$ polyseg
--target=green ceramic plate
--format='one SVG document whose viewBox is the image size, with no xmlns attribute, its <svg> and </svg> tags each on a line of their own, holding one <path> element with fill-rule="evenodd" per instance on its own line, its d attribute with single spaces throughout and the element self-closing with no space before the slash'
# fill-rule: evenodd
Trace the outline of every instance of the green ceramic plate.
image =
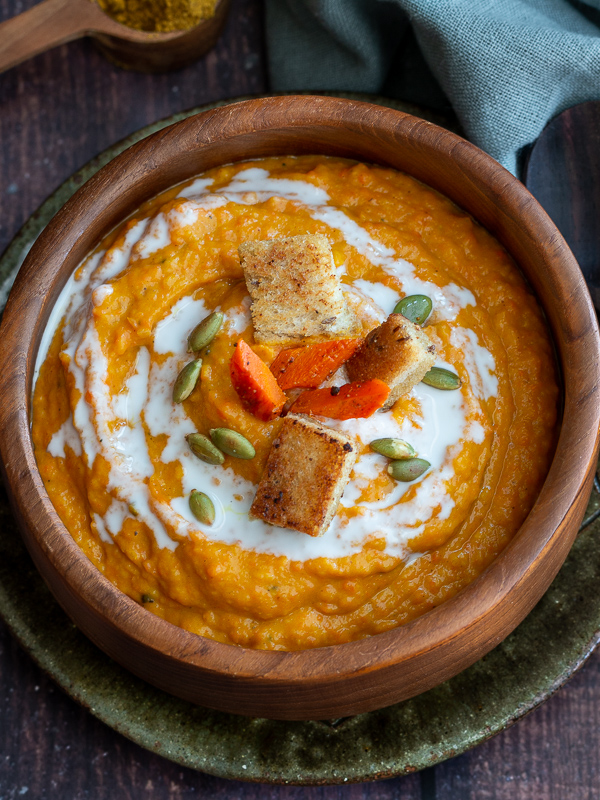
<svg viewBox="0 0 600 800">
<path fill-rule="evenodd" d="M 563 568 L 548 591 L 526 620 L 496 649 L 463 673 L 417 698 L 374 712 L 340 720 L 324 722 L 286 722 L 245 718 L 212 711 L 180 701 L 135 678 L 103 654 L 72 625 L 47 590 L 27 554 L 8 506 L 5 494 L 0 491 L 0 614 L 25 649 L 68 693 L 108 725 L 140 745 L 178 763 L 222 777 L 274 783 L 327 784 L 364 781 L 395 776 L 424 768 L 464 751 L 506 728 L 557 690 L 585 660 L 600 639 L 600 554 L 599 533 L 600 486 L 598 482 L 588 512 L 592 519 L 579 536 Z M 0 260 L 0 304 L 4 303 L 11 279 L 32 243 L 48 221 L 83 182 L 126 147 L 158 129 L 202 109 L 196 109 L 148 127 L 102 153 L 66 182 L 29 220 Z M 426 117 L 425 111 L 387 101 L 379 101 Z"/>
</svg>

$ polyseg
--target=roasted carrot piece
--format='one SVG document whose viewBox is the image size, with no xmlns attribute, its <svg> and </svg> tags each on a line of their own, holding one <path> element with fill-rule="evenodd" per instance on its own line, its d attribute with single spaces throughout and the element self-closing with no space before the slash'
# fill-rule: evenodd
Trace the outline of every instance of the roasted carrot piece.
<svg viewBox="0 0 600 800">
<path fill-rule="evenodd" d="M 360 339 L 343 339 L 323 342 L 296 348 L 282 350 L 271 365 L 270 369 L 276 378 L 281 389 L 285 391 L 294 388 L 316 388 L 336 371 L 355 351 L 360 343 Z"/>
<path fill-rule="evenodd" d="M 390 391 L 389 387 L 382 381 L 378 379 L 373 379 L 362 382 L 355 382 L 346 384 L 339 388 L 335 387 L 311 390 L 302 393 L 294 403 L 291 409 L 294 413 L 302 413 L 327 417 L 342 420 L 353 418 L 369 417 L 385 403 Z"/>
<path fill-rule="evenodd" d="M 268 421 L 278 416 L 286 401 L 286 397 L 266 364 L 260 359 L 243 339 L 239 339 L 230 362 L 230 374 L 233 385 L 241 400 L 243 407 L 258 418 L 264 421 Z"/>
</svg>

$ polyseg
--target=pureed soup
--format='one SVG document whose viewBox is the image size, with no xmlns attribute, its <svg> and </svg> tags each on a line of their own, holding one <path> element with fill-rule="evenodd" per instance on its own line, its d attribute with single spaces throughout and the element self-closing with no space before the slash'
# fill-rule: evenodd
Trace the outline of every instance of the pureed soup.
<svg viewBox="0 0 600 800">
<path fill-rule="evenodd" d="M 548 470 L 556 439 L 558 391 L 551 342 L 538 304 L 505 249 L 465 213 L 435 191 L 396 171 L 333 158 L 307 156 L 264 159 L 216 168 L 155 198 L 107 238 L 70 278 L 54 310 L 38 355 L 33 403 L 32 434 L 37 461 L 49 496 L 70 533 L 98 569 L 123 592 L 157 615 L 189 631 L 224 642 L 253 648 L 295 650 L 348 642 L 400 626 L 450 598 L 482 572 L 510 541 L 533 505 Z M 435 364 L 459 376 L 461 387 L 448 392 L 420 382 L 389 409 L 351 419 L 314 418 L 353 442 L 357 458 L 333 520 L 323 535 L 317 537 L 248 517 L 269 453 L 285 420 L 279 416 L 265 423 L 244 407 L 231 381 L 230 362 L 240 337 L 269 366 L 284 346 L 255 342 L 250 298 L 237 250 L 241 244 L 312 234 L 327 236 L 347 305 L 355 317 L 359 339 L 386 320 L 401 298 L 414 295 L 430 297 L 434 309 L 422 329 L 435 348 Z M 190 358 L 187 339 L 193 328 L 213 311 L 223 312 L 223 326 L 201 354 L 202 366 L 196 386 L 184 402 L 173 402 L 173 385 Z M 185 436 L 223 427 L 243 435 L 255 448 L 254 458 L 223 457 L 223 464 L 209 464 L 194 455 Z M 402 439 L 430 466 L 415 480 L 396 480 L 389 472 L 390 460 L 369 445 L 380 438 Z M 215 521 L 200 522 L 189 505 L 194 490 L 209 498 Z M 342 372 L 326 382 L 329 387 L 345 384 Z M 286 467 L 295 480 L 295 458 Z"/>
</svg>

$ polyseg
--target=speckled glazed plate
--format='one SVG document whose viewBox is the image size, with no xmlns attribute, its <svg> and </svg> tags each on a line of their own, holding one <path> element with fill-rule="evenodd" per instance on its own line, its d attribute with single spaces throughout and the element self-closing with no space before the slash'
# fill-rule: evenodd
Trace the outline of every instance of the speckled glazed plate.
<svg viewBox="0 0 600 800">
<path fill-rule="evenodd" d="M 163 693 L 125 671 L 96 648 L 69 621 L 53 599 L 28 556 L 8 506 L 5 493 L 0 490 L 0 615 L 33 659 L 54 678 L 63 689 L 105 723 L 142 746 L 183 765 L 221 777 L 273 783 L 333 784 L 386 778 L 418 770 L 465 751 L 510 725 L 557 690 L 585 660 L 600 639 L 600 486 L 597 480 L 586 523 L 561 571 L 542 600 L 520 626 L 498 647 L 462 674 L 414 699 L 374 712 L 340 720 L 317 722 L 287 722 L 245 718 L 196 707 Z M 82 183 L 129 145 L 164 126 L 203 109 L 195 109 L 144 129 L 107 150 L 74 175 L 31 217 L 0 260 L 0 306 L 4 304 L 16 270 L 42 228 Z M 447 124 L 421 110 L 392 102 L 361 97 L 390 105 Z"/>
</svg>

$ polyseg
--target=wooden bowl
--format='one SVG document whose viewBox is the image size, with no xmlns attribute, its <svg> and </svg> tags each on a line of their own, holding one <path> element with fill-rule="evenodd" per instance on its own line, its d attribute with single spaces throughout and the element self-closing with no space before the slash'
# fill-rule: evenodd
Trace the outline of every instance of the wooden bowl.
<svg viewBox="0 0 600 800">
<path fill-rule="evenodd" d="M 234 713 L 284 719 L 324 719 L 356 714 L 401 701 L 433 687 L 473 663 L 512 631 L 544 593 L 566 557 L 584 513 L 596 464 L 600 415 L 598 399 L 600 343 L 595 314 L 579 268 L 557 229 L 523 185 L 483 152 L 457 136 L 430 123 L 390 109 L 342 99 L 303 96 L 253 100 L 213 110 L 185 120 L 134 145 L 97 173 L 59 212 L 39 238 L 19 274 L 9 300 L 0 331 L 0 356 L 3 366 L 0 412 L 0 448 L 6 485 L 28 549 L 53 593 L 77 625 L 106 653 L 140 677 L 185 700 Z M 265 652 L 226 645 L 189 633 L 152 615 L 102 577 L 66 531 L 49 499 L 38 472 L 30 438 L 30 402 L 34 364 L 40 339 L 53 305 L 71 272 L 104 235 L 153 195 L 210 167 L 255 156 L 319 153 L 355 158 L 404 170 L 452 199 L 475 217 L 505 245 L 532 284 L 546 312 L 564 379 L 564 416 L 556 454 L 538 500 L 519 532 L 486 572 L 454 598 L 404 627 L 353 643 L 298 652 Z"/>
</svg>

